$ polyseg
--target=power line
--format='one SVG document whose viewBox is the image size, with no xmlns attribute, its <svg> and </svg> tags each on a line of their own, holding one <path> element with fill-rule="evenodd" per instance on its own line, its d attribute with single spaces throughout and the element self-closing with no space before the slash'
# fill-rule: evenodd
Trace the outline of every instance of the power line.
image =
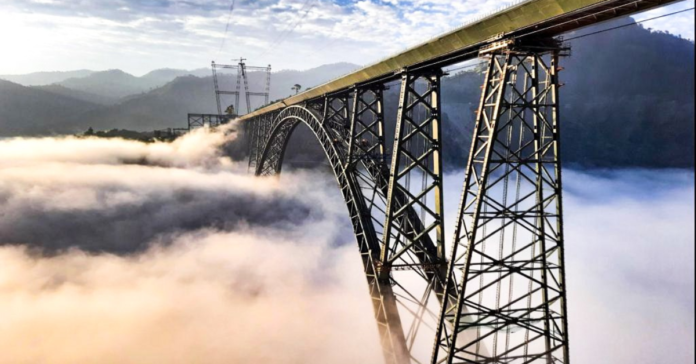
<svg viewBox="0 0 696 364">
<path fill-rule="evenodd" d="M 564 41 L 568 41 L 582 38 L 603 33 L 615 30 L 626 27 L 632 26 L 649 21 L 674 15 L 685 12 L 694 10 L 696 8 L 692 7 L 690 8 L 684 9 L 670 13 L 661 15 L 627 24 L 625 24 L 618 26 L 589 33 L 570 38 L 563 39 Z M 467 69 L 474 68 L 481 65 L 487 62 L 481 62 L 475 64 L 449 69 L 443 70 L 446 72 L 452 72 Z"/>
<path fill-rule="evenodd" d="M 307 5 L 314 0 L 307 0 L 299 10 L 298 13 L 302 12 L 306 7 L 307 9 L 301 17 L 294 24 L 289 27 L 278 36 L 271 44 L 259 57 L 266 55 L 267 53 L 275 48 L 281 44 L 286 40 L 288 35 L 292 33 L 297 27 L 306 17 L 311 10 L 317 5 L 314 2 L 308 9 Z"/>
<path fill-rule="evenodd" d="M 593 32 L 574 37 L 570 38 L 564 39 L 564 41 L 568 41 L 582 38 L 602 33 L 622 28 L 639 24 L 645 22 L 657 19 L 674 15 L 684 12 L 694 10 L 694 7 L 689 8 L 662 15 L 650 18 L 635 22 L 614 27 Z"/>
<path fill-rule="evenodd" d="M 224 34 L 218 53 L 221 52 L 224 47 L 231 19 L 232 12 L 233 12 L 236 0 L 232 0 L 228 14 L 228 16 Z"/>
</svg>

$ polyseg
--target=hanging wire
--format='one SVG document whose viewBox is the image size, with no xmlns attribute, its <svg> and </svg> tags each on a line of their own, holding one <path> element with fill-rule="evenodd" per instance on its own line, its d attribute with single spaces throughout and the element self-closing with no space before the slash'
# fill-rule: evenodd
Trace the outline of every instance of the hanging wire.
<svg viewBox="0 0 696 364">
<path fill-rule="evenodd" d="M 614 27 L 593 32 L 573 37 L 564 39 L 564 41 L 568 41 L 578 39 L 603 33 L 619 29 L 626 27 L 633 26 L 646 22 L 657 19 L 675 15 L 681 13 L 694 10 L 696 8 L 693 7 L 674 12 L 657 16 L 639 21 Z"/>
<path fill-rule="evenodd" d="M 266 49 L 259 57 L 262 57 L 270 52 L 275 52 L 278 48 L 287 38 L 304 20 L 312 9 L 317 5 L 316 0 L 306 0 L 302 7 L 298 12 L 302 12 L 305 8 L 307 9 L 304 13 L 298 20 L 279 35 Z M 307 6 L 311 2 L 313 3 L 308 9 Z"/>
<path fill-rule="evenodd" d="M 236 0 L 232 0 L 232 2 L 229 9 L 228 16 L 224 33 L 223 39 L 222 39 L 220 47 L 218 51 L 218 55 L 221 52 L 224 47 L 229 29 L 232 14 L 235 6 Z"/>
</svg>

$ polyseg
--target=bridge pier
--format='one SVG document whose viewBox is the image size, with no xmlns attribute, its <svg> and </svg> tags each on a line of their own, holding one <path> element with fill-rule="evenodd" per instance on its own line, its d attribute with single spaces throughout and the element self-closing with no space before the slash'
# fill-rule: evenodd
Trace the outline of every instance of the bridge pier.
<svg viewBox="0 0 696 364">
<path fill-rule="evenodd" d="M 559 154 L 558 81 L 558 50 L 544 51 L 506 48 L 495 50 L 485 56 L 489 58 L 488 69 L 482 91 L 458 214 L 453 246 L 447 272 L 447 287 L 456 286 L 456 304 L 448 307 L 443 304 L 431 363 L 568 363 L 568 349 L 566 295 L 564 270 L 561 185 L 561 168 Z"/>
</svg>

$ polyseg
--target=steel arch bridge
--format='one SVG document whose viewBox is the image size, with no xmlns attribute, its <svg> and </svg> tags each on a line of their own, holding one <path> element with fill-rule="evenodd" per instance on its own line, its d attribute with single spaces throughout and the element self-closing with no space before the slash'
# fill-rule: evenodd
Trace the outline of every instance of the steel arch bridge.
<svg viewBox="0 0 696 364">
<path fill-rule="evenodd" d="M 294 129 L 301 124 L 308 126 L 322 147 L 346 203 L 362 261 L 386 363 L 496 363 L 515 364 L 538 363 L 569 363 L 568 315 L 565 284 L 559 102 L 559 60 L 568 50 L 557 35 L 591 24 L 667 4 L 673 1 L 611 0 L 528 0 L 358 71 L 239 118 L 249 139 L 249 168 L 261 177 L 281 174 L 285 152 Z M 451 246 L 446 248 L 444 202 L 443 190 L 441 104 L 442 67 L 476 58 L 486 60 L 486 68 L 458 207 Z M 384 86 L 394 80 L 400 84 L 396 122 L 385 121 Z M 386 144 L 387 129 L 394 142 Z"/>
</svg>

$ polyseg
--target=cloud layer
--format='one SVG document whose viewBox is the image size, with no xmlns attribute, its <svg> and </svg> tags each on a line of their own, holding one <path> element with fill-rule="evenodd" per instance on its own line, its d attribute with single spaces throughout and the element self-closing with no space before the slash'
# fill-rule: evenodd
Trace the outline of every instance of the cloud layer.
<svg viewBox="0 0 696 364">
<path fill-rule="evenodd" d="M 302 232 L 290 231 L 291 239 L 274 234 L 267 237 L 247 231 L 228 233 L 205 231 L 180 236 L 168 247 L 155 246 L 135 257 L 119 257 L 107 254 L 92 256 L 76 251 L 51 258 L 33 258 L 20 248 L 0 248 L 0 257 L 3 267 L 0 277 L 0 310 L 5 318 L 0 333 L 0 339 L 4 344 L 0 362 L 75 363 L 279 363 L 377 363 L 381 358 L 376 329 L 370 313 L 371 309 L 358 258 L 350 245 L 339 249 L 330 248 L 330 238 L 310 234 L 309 225 Z"/>
<path fill-rule="evenodd" d="M 288 173 L 280 179 L 259 179 L 248 176 L 245 167 L 221 154 L 222 147 L 235 136 L 233 131 L 215 134 L 203 129 L 173 144 L 147 144 L 117 140 L 62 138 L 0 140 L 0 309 L 4 318 L 0 331 L 0 362 L 89 363 L 97 361 L 107 363 L 381 363 L 381 355 L 366 284 L 343 202 L 331 176 L 318 173 Z M 565 172 L 566 237 L 572 359 L 584 363 L 677 363 L 694 361 L 694 174 L 684 171 Z M 462 176 L 456 173 L 445 177 L 447 229 L 451 232 Z"/>
<path fill-rule="evenodd" d="M 132 141 L 91 138 L 79 139 L 74 137 L 37 139 L 12 139 L 0 143 L 2 178 L 0 185 L 0 241 L 13 244 L 24 244 L 52 252 L 74 247 L 89 251 L 128 252 L 142 249 L 154 238 L 166 241 L 169 235 L 213 226 L 226 232 L 243 225 L 252 225 L 285 227 L 316 218 L 324 212 L 321 208 L 310 209 L 311 203 L 320 206 L 320 195 L 312 194 L 300 201 L 297 196 L 307 195 L 305 188 L 317 188 L 316 184 L 297 181 L 291 176 L 283 185 L 273 179 L 259 180 L 247 174 L 246 169 L 220 154 L 223 144 L 234 139 L 234 134 L 214 133 L 202 129 L 170 144 L 164 143 L 146 144 Z"/>
<path fill-rule="evenodd" d="M 228 59 L 242 55 L 250 59 L 250 64 L 273 64 L 276 69 L 304 69 L 341 61 L 366 64 L 450 30 L 467 20 L 487 13 L 506 4 L 494 1 L 476 0 L 451 1 L 437 0 L 398 1 L 361 0 L 357 1 L 329 0 L 289 0 L 237 1 L 232 16 L 228 18 L 229 0 L 204 1 L 144 1 L 122 0 L 78 1 L 50 0 L 11 0 L 0 2 L 0 32 L 7 34 L 21 33 L 23 37 L 4 37 L 0 39 L 0 48 L 13 50 L 13 57 L 4 59 L 0 69 L 0 75 L 55 70 L 119 68 L 135 74 L 143 74 L 151 70 L 164 67 L 194 69 L 208 65 L 211 59 Z M 651 27 L 668 30 L 693 38 L 693 13 L 686 13 L 651 23 Z M 688 0 L 686 4 L 677 4 L 658 11 L 666 12 L 693 6 L 693 0 Z M 229 20 L 229 31 L 225 32 Z"/>
</svg>

